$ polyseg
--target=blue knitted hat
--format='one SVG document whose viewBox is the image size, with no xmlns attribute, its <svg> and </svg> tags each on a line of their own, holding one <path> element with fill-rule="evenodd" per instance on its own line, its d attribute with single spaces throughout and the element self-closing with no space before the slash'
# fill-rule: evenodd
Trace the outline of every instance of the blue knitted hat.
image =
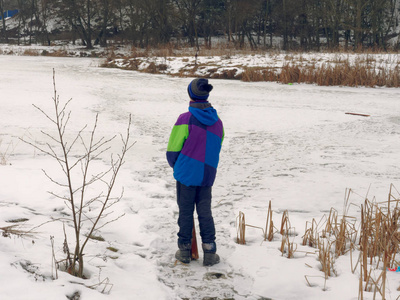
<svg viewBox="0 0 400 300">
<path fill-rule="evenodd" d="M 191 99 L 197 102 L 203 102 L 207 101 L 207 100 L 209 96 L 209 92 L 213 89 L 212 85 L 208 83 L 208 79 L 200 78 L 196 79 L 194 79 L 188 86 L 188 93 Z"/>
</svg>

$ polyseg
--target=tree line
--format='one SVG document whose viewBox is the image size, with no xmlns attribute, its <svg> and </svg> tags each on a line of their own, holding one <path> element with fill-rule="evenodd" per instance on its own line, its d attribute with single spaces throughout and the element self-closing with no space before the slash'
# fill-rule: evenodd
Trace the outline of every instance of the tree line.
<svg viewBox="0 0 400 300">
<path fill-rule="evenodd" d="M 88 48 L 98 45 L 105 47 L 111 40 L 115 42 L 130 43 L 138 47 L 153 47 L 172 43 L 185 44 L 196 47 L 202 44 L 210 48 L 214 46 L 212 37 L 223 36 L 230 43 L 239 48 L 250 46 L 252 49 L 274 47 L 286 50 L 308 50 L 337 49 L 342 46 L 347 49 L 372 48 L 386 50 L 393 45 L 396 50 L 400 46 L 399 33 L 399 24 L 400 0 L 10 0 L 0 0 L 0 15 L 10 9 L 18 9 L 19 13 L 13 19 L 13 24 L 2 18 L 1 27 L 1 41 L 7 43 L 15 40 L 19 43 L 29 43 L 36 42 L 48 44 L 57 39 L 63 39 L 75 42 L 79 40 Z M 389 40 L 395 41 L 390 46 Z"/>
</svg>

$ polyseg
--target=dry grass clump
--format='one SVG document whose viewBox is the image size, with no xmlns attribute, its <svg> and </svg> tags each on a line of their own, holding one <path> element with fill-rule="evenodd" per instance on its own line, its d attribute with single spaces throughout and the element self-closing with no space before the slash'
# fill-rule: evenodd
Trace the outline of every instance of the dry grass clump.
<svg viewBox="0 0 400 300">
<path fill-rule="evenodd" d="M 9 162 L 10 156 L 11 156 L 13 152 L 15 147 L 13 143 L 11 141 L 4 149 L 2 146 L 3 142 L 0 138 L 0 165 L 7 165 Z"/>
<path fill-rule="evenodd" d="M 165 61 L 173 57 L 177 59 L 181 58 L 184 64 L 178 72 L 170 75 L 185 77 L 200 77 L 220 79 L 235 79 L 250 82 L 258 81 L 277 82 L 285 84 L 298 83 L 316 84 L 322 86 L 379 87 L 383 86 L 390 87 L 400 87 L 400 66 L 399 61 L 392 57 L 379 56 L 368 54 L 344 55 L 340 53 L 324 62 L 322 58 L 318 59 L 314 57 L 308 58 L 301 53 L 285 55 L 281 65 L 280 58 L 275 58 L 275 53 L 241 51 L 229 47 L 199 48 L 180 48 L 175 45 L 154 49 L 140 49 L 133 47 L 129 57 L 124 59 L 126 65 L 133 61 L 145 62 L 150 58 L 164 58 Z M 244 64 L 228 68 L 222 64 L 218 63 L 214 66 L 198 63 L 198 57 L 203 56 L 213 57 L 217 56 L 229 61 L 233 55 L 257 55 L 269 55 L 276 64 L 269 66 L 257 66 L 249 67 Z M 168 73 L 166 67 L 159 66 L 155 63 L 142 71 L 152 73 Z M 111 50 L 107 62 L 102 66 L 113 67 L 117 66 L 112 63 L 115 56 Z M 189 63 L 188 57 L 194 58 L 194 63 Z M 134 68 L 122 67 L 130 70 Z"/>
<path fill-rule="evenodd" d="M 0 151 L 0 165 L 5 165 L 7 164 L 7 160 L 6 155 L 5 153 L 1 153 Z"/>
<path fill-rule="evenodd" d="M 122 58 L 116 59 L 109 57 L 99 66 L 110 68 L 118 68 L 126 70 L 137 71 L 153 74 L 164 74 L 166 70 L 167 72 L 168 66 L 166 63 L 159 63 L 146 58 L 128 58 L 130 59 Z"/>
<path fill-rule="evenodd" d="M 131 70 L 135 71 L 139 70 L 139 67 L 141 63 L 141 61 L 137 59 L 131 59 L 127 61 L 127 66 L 126 64 L 123 68 L 127 70 Z"/>
<path fill-rule="evenodd" d="M 287 258 L 293 258 L 295 253 L 297 249 L 297 243 L 296 245 L 293 241 L 291 242 L 288 234 L 284 235 L 283 234 L 282 238 L 280 250 L 282 254 L 282 257 L 285 253 Z"/>
<path fill-rule="evenodd" d="M 314 248 L 315 252 L 306 251 L 307 255 L 314 254 L 320 263 L 320 268 L 324 276 L 305 276 L 307 283 L 312 286 L 309 280 L 310 277 L 321 277 L 325 280 L 324 288 L 325 290 L 328 278 L 332 276 L 338 276 L 336 269 L 336 261 L 340 256 L 350 254 L 351 271 L 359 274 L 359 299 L 363 299 L 364 292 L 374 293 L 374 299 L 379 295 L 385 300 L 387 270 L 397 270 L 400 266 L 400 208 L 400 193 L 391 185 L 387 201 L 378 203 L 374 198 L 371 202 L 367 197 L 360 206 L 350 202 L 350 197 L 355 193 L 350 189 L 346 189 L 342 216 L 332 207 L 328 215 L 324 215 L 319 221 L 314 220 L 306 223 L 305 232 L 302 238 L 302 245 Z M 262 229 L 264 241 L 272 241 L 276 232 L 281 235 L 280 252 L 288 258 L 293 258 L 298 246 L 294 241 L 295 234 L 289 219 L 289 214 L 287 210 L 282 214 L 280 229 L 275 228 L 272 218 L 271 200 L 268 207 L 266 224 L 265 229 L 247 224 L 246 225 L 244 213 L 240 212 L 237 224 L 237 243 L 245 244 L 245 233 L 246 227 Z"/>
<path fill-rule="evenodd" d="M 306 222 L 306 226 L 305 233 L 303 237 L 303 240 L 302 245 L 307 246 L 314 248 L 316 248 L 318 247 L 319 237 L 318 229 L 317 231 L 318 225 L 315 219 L 313 219 L 311 223 L 311 226 L 309 226 L 309 222 Z"/>
<path fill-rule="evenodd" d="M 38 56 L 40 55 L 38 50 L 30 49 L 26 49 L 25 51 L 24 49 L 23 55 L 28 56 Z"/>
<path fill-rule="evenodd" d="M 43 50 L 41 54 L 42 56 L 59 57 L 65 57 L 73 55 L 74 54 L 70 54 L 65 50 L 57 49 L 59 50 L 51 51 Z"/>
<path fill-rule="evenodd" d="M 400 196 L 394 196 L 395 191 L 399 193 L 392 184 L 391 186 L 387 202 L 378 203 L 367 199 L 361 207 L 361 223 L 359 244 L 360 256 L 358 262 L 360 265 L 360 296 L 365 291 L 374 292 L 374 294 L 379 293 L 385 300 L 386 284 L 386 275 L 388 269 L 397 269 L 400 265 L 398 254 L 400 250 L 400 206 L 399 208 Z M 379 275 L 376 279 L 370 274 L 379 270 Z"/>
<path fill-rule="evenodd" d="M 100 67 L 111 68 L 120 68 L 120 67 L 115 59 L 111 57 L 108 57 L 104 62 L 100 64 Z"/>
<path fill-rule="evenodd" d="M 0 231 L 2 236 L 5 237 L 9 237 L 14 236 L 21 237 L 34 238 L 37 233 L 31 230 L 25 230 L 21 229 L 21 225 L 19 224 L 13 224 L 13 225 L 2 227 L 0 227 Z"/>
<path fill-rule="evenodd" d="M 261 67 L 245 67 L 242 76 L 242 80 L 246 82 L 265 81 L 270 82 L 270 81 L 274 82 L 278 82 L 280 80 L 279 77 L 279 70 L 275 67 L 259 68 Z"/>
<path fill-rule="evenodd" d="M 232 69 L 228 69 L 219 71 L 218 69 L 211 69 L 211 71 L 213 71 L 211 76 L 210 77 L 210 78 L 219 79 L 241 79 L 242 75 L 240 74 L 238 74 L 238 69 L 234 68 Z"/>
<path fill-rule="evenodd" d="M 247 225 L 245 219 L 245 215 L 243 212 L 239 212 L 239 216 L 236 219 L 237 238 L 236 240 L 238 244 L 240 244 L 245 245 L 246 243 L 245 235 L 246 229 L 246 227 L 249 227 L 258 229 L 262 230 L 263 234 L 264 237 L 265 235 L 265 233 L 263 228 L 261 227 L 255 226 L 248 224 Z"/>
<path fill-rule="evenodd" d="M 335 267 L 335 261 L 338 257 L 347 253 L 354 248 L 357 236 L 356 224 L 356 219 L 353 217 L 348 215 L 348 211 L 350 206 L 349 201 L 351 190 L 346 190 L 343 216 L 340 219 L 338 212 L 332 207 L 328 216 L 323 216 L 319 222 L 314 219 L 310 222 L 306 223 L 305 233 L 303 237 L 303 245 L 318 249 L 317 250 L 317 257 L 321 265 L 321 270 L 324 274 L 324 279 L 327 280 L 328 278 L 337 274 Z"/>
<path fill-rule="evenodd" d="M 264 241 L 268 240 L 272 241 L 274 237 L 274 233 L 279 233 L 282 237 L 280 249 L 283 257 L 284 254 L 288 258 L 293 258 L 295 253 L 297 249 L 297 245 L 293 241 L 295 236 L 294 229 L 291 225 L 289 219 L 289 214 L 287 210 L 283 213 L 282 217 L 280 230 L 274 227 L 274 224 L 272 218 L 272 213 L 271 202 L 270 200 L 267 215 L 267 219 L 265 229 L 261 227 L 252 225 L 246 224 L 244 212 L 239 212 L 239 215 L 236 220 L 237 236 L 236 242 L 243 245 L 246 244 L 245 233 L 247 227 L 259 229 L 263 232 Z"/>
<path fill-rule="evenodd" d="M 150 62 L 149 66 L 143 70 L 144 72 L 154 74 L 159 74 L 168 69 L 168 66 L 165 64 L 157 64 L 154 62 Z"/>
<path fill-rule="evenodd" d="M 344 86 L 357 87 L 361 86 L 372 87 L 400 87 L 400 69 L 397 65 L 393 68 L 383 66 L 373 65 L 366 61 L 356 61 L 354 64 L 348 61 L 344 61 L 336 64 L 329 63 L 304 65 L 300 62 L 285 62 L 281 69 L 269 67 L 263 68 L 245 68 L 242 77 L 242 81 L 268 81 L 279 82 L 284 84 L 293 83 L 299 83 L 316 84 L 322 86 Z"/>
<path fill-rule="evenodd" d="M 305 232 L 302 238 L 302 244 L 315 249 L 314 253 L 307 250 L 307 254 L 315 254 L 320 264 L 320 270 L 324 273 L 322 277 L 325 281 L 324 290 L 329 277 L 338 275 L 336 268 L 336 260 L 343 255 L 350 254 L 351 266 L 351 271 L 359 274 L 360 281 L 359 288 L 359 298 L 363 299 L 363 292 L 373 292 L 375 298 L 378 294 L 385 300 L 386 278 L 387 270 L 397 270 L 400 266 L 400 258 L 398 254 L 400 250 L 400 196 L 394 196 L 394 192 L 400 193 L 391 185 L 387 201 L 379 203 L 374 200 L 365 199 L 362 205 L 356 205 L 349 201 L 354 192 L 350 189 L 346 189 L 342 216 L 332 207 L 329 214 L 322 217 L 320 221 L 313 220 L 306 223 Z M 294 258 L 294 254 L 297 250 L 297 245 L 294 241 L 296 235 L 290 223 L 288 210 L 284 211 L 279 229 L 275 228 L 272 218 L 271 200 L 268 207 L 265 229 L 259 227 L 246 224 L 244 213 L 240 211 L 237 224 L 237 243 L 245 244 L 245 233 L 246 227 L 262 229 L 264 241 L 273 241 L 275 232 L 281 235 L 280 252 L 288 258 Z M 307 283 L 312 286 L 308 278 L 314 276 L 305 276 Z"/>
<path fill-rule="evenodd" d="M 297 249 L 297 244 L 294 243 L 293 238 L 291 242 L 289 237 L 295 236 L 294 232 L 294 228 L 291 225 L 289 219 L 289 214 L 287 210 L 285 210 L 282 216 L 280 231 L 282 238 L 280 250 L 282 254 L 282 255 L 286 254 L 287 258 L 293 258 L 295 253 Z"/>
<path fill-rule="evenodd" d="M 325 280 L 327 280 L 329 276 L 335 275 L 337 274 L 335 270 L 335 260 L 332 249 L 334 242 L 327 239 L 321 239 L 321 240 L 318 244 L 318 259 L 321 264 L 321 270 L 324 274 L 325 276 Z"/>
<path fill-rule="evenodd" d="M 350 253 L 352 269 L 353 274 L 359 269 L 360 282 L 359 287 L 359 298 L 363 299 L 363 292 L 374 292 L 374 298 L 378 293 L 385 299 L 386 274 L 388 269 L 397 269 L 400 265 L 398 253 L 400 252 L 400 196 L 394 197 L 394 191 L 399 192 L 391 185 L 387 201 L 379 203 L 374 200 L 365 199 L 363 205 L 357 206 L 357 214 L 349 215 L 350 207 L 355 205 L 349 202 L 352 191 L 346 190 L 345 202 L 343 216 L 339 217 L 337 211 L 332 208 L 328 217 L 323 217 L 320 222 L 313 221 L 307 225 L 303 239 L 303 244 L 318 249 L 318 258 L 321 264 L 321 269 L 324 273 L 326 278 L 336 274 L 334 261 L 339 256 Z M 358 259 L 353 261 L 353 252 L 358 253 Z"/>
</svg>

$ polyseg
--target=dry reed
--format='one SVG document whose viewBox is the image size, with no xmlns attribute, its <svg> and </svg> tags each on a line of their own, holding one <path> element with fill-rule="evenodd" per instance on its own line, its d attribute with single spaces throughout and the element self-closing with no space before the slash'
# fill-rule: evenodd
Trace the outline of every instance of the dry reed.
<svg viewBox="0 0 400 300">
<path fill-rule="evenodd" d="M 269 240 L 267 241 L 272 241 L 274 236 L 274 226 L 272 218 L 272 208 L 271 201 L 269 201 L 269 205 L 267 214 L 267 218 L 264 235 L 264 241 Z"/>
<path fill-rule="evenodd" d="M 325 239 L 321 239 L 318 243 L 318 258 L 321 264 L 321 268 L 325 275 L 326 279 L 334 274 L 336 274 L 336 272 L 334 268 L 334 257 L 332 251 L 333 242 L 329 241 Z"/>
<path fill-rule="evenodd" d="M 297 244 L 296 244 L 292 241 L 291 243 L 290 238 L 289 231 L 286 231 L 284 235 L 282 235 L 281 247 L 280 250 L 283 256 L 286 252 L 287 258 L 293 258 L 295 253 L 297 249 Z"/>
<path fill-rule="evenodd" d="M 287 235 L 289 231 L 290 226 L 289 215 L 287 210 L 285 210 L 282 216 L 282 218 L 280 232 L 281 235 Z"/>
<path fill-rule="evenodd" d="M 245 235 L 245 229 L 246 225 L 245 220 L 245 216 L 243 212 L 239 212 L 239 216 L 237 217 L 238 221 L 237 230 L 237 243 L 242 245 L 246 244 Z"/>
<path fill-rule="evenodd" d="M 212 49 L 181 49 L 168 46 L 166 48 L 154 49 L 142 49 L 132 48 L 130 56 L 125 58 L 124 69 L 138 70 L 126 66 L 132 60 L 144 62 L 151 58 L 162 58 L 166 61 L 172 57 L 178 58 L 183 56 L 182 61 L 190 57 L 195 58 L 195 62 L 191 65 L 187 63 L 179 71 L 172 75 L 184 77 L 190 76 L 220 79 L 235 79 L 248 82 L 261 81 L 270 81 L 286 84 L 299 83 L 316 84 L 322 86 L 379 87 L 383 86 L 390 87 L 400 87 L 400 71 L 399 62 L 388 59 L 379 61 L 371 54 L 359 54 L 352 60 L 338 54 L 337 58 L 321 63 L 312 58 L 308 61 L 301 55 L 285 55 L 282 67 L 272 66 L 260 67 L 237 66 L 229 69 L 222 65 L 209 66 L 197 62 L 198 56 L 220 56 L 224 59 L 229 60 L 231 56 L 237 54 L 246 55 L 246 52 L 238 52 L 230 48 Z M 166 73 L 166 67 L 155 65 L 141 71 L 152 73 Z M 114 51 L 110 51 L 107 61 L 103 66 L 108 67 L 116 67 L 112 62 L 117 58 Z M 258 54 L 266 56 L 265 51 Z M 252 56 L 259 53 L 251 52 Z M 269 53 L 270 57 L 275 54 Z M 197 69 L 202 71 L 197 73 Z"/>
<path fill-rule="evenodd" d="M 374 294 L 374 300 L 379 294 L 384 300 L 386 296 L 387 269 L 397 269 L 400 265 L 397 255 L 400 251 L 400 196 L 394 196 L 400 194 L 392 184 L 386 201 L 379 203 L 374 199 L 370 201 L 366 197 L 362 205 L 358 206 L 350 202 L 350 197 L 354 192 L 350 189 L 346 189 L 342 216 L 332 207 L 328 216 L 323 216 L 319 222 L 314 219 L 306 224 L 305 233 L 302 239 L 302 245 L 316 248 L 317 257 L 321 265 L 321 270 L 324 274 L 325 284 L 327 279 L 332 276 L 337 276 L 335 260 L 340 256 L 350 252 L 351 270 L 354 274 L 358 268 L 360 276 L 359 291 L 359 299 L 364 299 L 364 292 L 370 292 Z M 289 258 L 293 258 L 298 246 L 290 238 L 293 234 L 293 229 L 290 224 L 289 215 L 287 209 L 282 215 L 281 225 L 279 231 L 282 237 L 280 248 L 281 253 Z M 265 229 L 245 224 L 245 218 L 243 212 L 239 213 L 238 221 L 237 242 L 245 245 L 245 230 L 247 226 L 262 229 L 264 240 L 273 241 L 274 225 L 272 218 L 272 205 L 270 200 L 268 208 Z M 354 264 L 353 260 L 353 254 L 356 250 L 358 257 Z M 307 283 L 312 286 L 308 280 L 310 276 L 306 276 Z M 351 212 L 353 205 L 357 209 Z"/>
</svg>

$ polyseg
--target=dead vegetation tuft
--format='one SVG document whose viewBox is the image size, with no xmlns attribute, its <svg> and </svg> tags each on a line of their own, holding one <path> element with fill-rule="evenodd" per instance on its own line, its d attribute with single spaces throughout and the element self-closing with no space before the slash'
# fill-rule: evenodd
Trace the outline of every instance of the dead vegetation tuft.
<svg viewBox="0 0 400 300">
<path fill-rule="evenodd" d="M 305 276 L 308 286 L 315 286 L 310 282 L 310 277 L 322 277 L 324 281 L 324 289 L 326 289 L 326 282 L 330 276 L 338 276 L 335 262 L 340 256 L 350 254 L 351 272 L 359 274 L 359 299 L 363 299 L 363 292 L 370 292 L 374 294 L 374 298 L 379 295 L 382 299 L 386 298 L 386 281 L 388 271 L 398 271 L 400 267 L 399 253 L 400 249 L 400 194 L 395 187 L 391 184 L 387 201 L 377 202 L 375 198 L 370 200 L 366 197 L 362 203 L 357 205 L 349 201 L 354 192 L 350 189 L 346 189 L 343 210 L 341 216 L 334 207 L 318 221 L 314 219 L 306 223 L 305 232 L 302 238 L 302 245 L 315 249 L 315 251 L 306 251 L 306 255 L 315 254 L 320 264 L 320 268 L 324 276 Z M 296 235 L 290 223 L 288 210 L 284 211 L 282 215 L 280 229 L 275 228 L 272 219 L 271 200 L 267 212 L 267 219 L 265 229 L 245 223 L 244 213 L 240 211 L 238 231 L 238 243 L 245 244 L 245 233 L 246 227 L 260 228 L 263 232 L 263 241 L 273 241 L 275 233 L 281 236 L 280 252 L 288 258 L 294 258 L 294 254 L 297 250 L 295 239 Z"/>
<path fill-rule="evenodd" d="M 193 49 L 179 49 L 170 47 L 161 49 L 141 49 L 133 48 L 129 57 L 122 58 L 123 64 L 114 62 L 121 59 L 116 57 L 112 51 L 102 67 L 120 67 L 124 69 L 140 71 L 156 74 L 168 74 L 181 77 L 201 77 L 219 79 L 234 79 L 249 82 L 262 81 L 286 84 L 300 83 L 315 84 L 322 86 L 379 87 L 400 87 L 400 70 L 399 61 L 390 57 L 379 57 L 373 54 L 346 54 L 340 53 L 330 59 L 324 61 L 306 57 L 302 54 L 293 53 L 282 56 L 272 52 L 254 52 L 238 51 L 228 48 L 218 51 L 218 48 L 197 50 Z M 270 66 L 247 66 L 243 64 L 228 68 L 227 65 L 235 55 L 246 55 L 251 58 L 256 55 L 269 56 L 275 63 Z M 169 60 L 179 60 L 183 63 L 181 69 L 173 74 L 168 72 L 168 64 Z M 218 56 L 227 63 L 204 64 L 200 62 L 199 56 L 210 58 Z M 140 67 L 143 62 L 148 62 L 152 59 L 149 66 L 141 69 Z M 161 58 L 165 63 L 160 63 Z"/>
</svg>

